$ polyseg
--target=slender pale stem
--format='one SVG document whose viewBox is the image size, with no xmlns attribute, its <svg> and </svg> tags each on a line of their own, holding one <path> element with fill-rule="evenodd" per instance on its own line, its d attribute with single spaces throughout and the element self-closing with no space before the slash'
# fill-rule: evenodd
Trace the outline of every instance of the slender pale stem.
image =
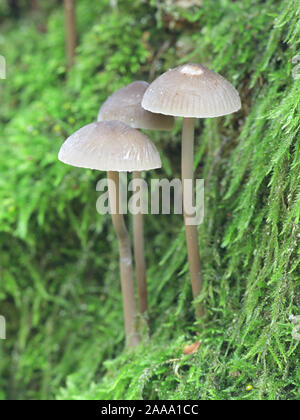
<svg viewBox="0 0 300 420">
<path fill-rule="evenodd" d="M 119 241 L 120 257 L 121 286 L 122 290 L 124 314 L 125 328 L 127 345 L 130 347 L 134 347 L 139 344 L 139 337 L 137 333 L 136 316 L 137 318 L 133 276 L 132 255 L 130 239 L 125 223 L 124 216 L 120 213 L 119 190 L 119 173 L 115 172 L 108 172 L 109 185 L 108 186 L 110 203 L 112 212 L 112 221 Z"/>
<path fill-rule="evenodd" d="M 76 5 L 75 0 L 64 0 L 65 12 L 66 39 L 67 57 L 68 68 L 72 67 L 74 63 L 75 52 L 77 44 L 76 18 L 76 9 L 75 11 Z"/>
<path fill-rule="evenodd" d="M 187 215 L 187 214 L 184 202 L 184 216 L 186 236 L 187 247 L 190 272 L 193 294 L 194 300 L 198 297 L 202 290 L 202 279 L 200 257 L 197 226 L 191 226 L 187 224 L 187 217 L 192 215 Z M 185 186 L 185 180 L 194 180 L 194 118 L 184 118 L 183 122 L 182 143 L 182 173 L 183 195 L 185 198 L 184 184 Z M 201 318 L 203 314 L 203 309 L 197 304 L 196 313 L 197 318 Z"/>
<path fill-rule="evenodd" d="M 134 226 L 134 249 L 136 268 L 137 285 L 138 289 L 139 303 L 139 310 L 140 314 L 144 314 L 147 312 L 148 308 L 147 285 L 146 266 L 144 248 L 144 217 L 142 213 L 140 213 L 133 216 Z M 134 180 L 142 180 L 141 172 L 134 172 L 133 175 Z"/>
</svg>

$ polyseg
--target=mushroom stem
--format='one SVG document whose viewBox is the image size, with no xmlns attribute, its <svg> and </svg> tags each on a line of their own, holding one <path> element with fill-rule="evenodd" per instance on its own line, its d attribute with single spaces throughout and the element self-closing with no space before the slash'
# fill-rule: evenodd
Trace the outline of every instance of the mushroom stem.
<svg viewBox="0 0 300 420">
<path fill-rule="evenodd" d="M 109 171 L 107 174 L 109 180 L 108 185 L 109 197 L 111 209 L 111 214 L 114 227 L 119 242 L 120 256 L 120 261 L 121 283 L 123 302 L 126 340 L 128 347 L 136 347 L 140 342 L 136 327 L 136 307 L 133 276 L 132 255 L 130 239 L 124 220 L 124 216 L 120 214 L 119 187 L 119 173 L 114 171 Z"/>
<path fill-rule="evenodd" d="M 184 201 L 183 199 L 184 207 L 184 216 L 186 236 L 187 248 L 191 280 L 194 300 L 200 295 L 202 288 L 202 279 L 200 258 L 197 226 L 191 226 L 187 224 L 187 218 L 192 216 L 187 214 Z M 183 197 L 185 197 L 185 180 L 194 180 L 194 118 L 184 118 L 183 122 L 182 141 L 182 173 L 183 193 Z M 203 314 L 203 310 L 198 303 L 196 307 L 196 316 L 199 320 Z"/>
<path fill-rule="evenodd" d="M 66 37 L 67 60 L 68 68 L 73 67 L 77 41 L 76 24 L 76 5 L 74 0 L 64 0 L 65 11 L 65 15 Z"/>
<path fill-rule="evenodd" d="M 147 285 L 146 270 L 146 266 L 144 248 L 144 218 L 142 213 L 138 213 L 133 216 L 134 228 L 134 251 L 136 267 L 136 272 L 137 282 L 139 301 L 139 311 L 142 315 L 146 313 L 148 309 Z M 133 175 L 134 180 L 142 180 L 141 172 L 134 172 Z"/>
</svg>

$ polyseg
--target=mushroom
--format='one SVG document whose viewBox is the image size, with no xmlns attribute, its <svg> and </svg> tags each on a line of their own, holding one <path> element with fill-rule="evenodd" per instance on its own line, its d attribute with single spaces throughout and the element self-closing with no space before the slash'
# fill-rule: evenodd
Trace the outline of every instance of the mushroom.
<svg viewBox="0 0 300 420">
<path fill-rule="evenodd" d="M 212 118 L 222 116 L 236 112 L 241 108 L 241 102 L 238 91 L 223 77 L 201 65 L 195 64 L 185 64 L 169 71 L 157 78 L 149 87 L 145 93 L 142 103 L 143 108 L 154 113 L 183 117 L 182 148 L 182 175 L 184 198 L 187 191 L 184 180 L 194 180 L 194 118 Z M 194 300 L 198 297 L 202 289 L 202 279 L 197 226 L 188 224 L 191 215 L 188 214 L 186 205 L 184 202 L 184 219 L 185 223 L 187 247 L 191 278 Z M 197 304 L 196 312 L 197 318 L 201 318 L 204 310 Z"/>
<path fill-rule="evenodd" d="M 99 110 L 98 121 L 118 120 L 123 122 L 136 129 L 142 129 L 172 131 L 174 125 L 174 117 L 162 115 L 152 113 L 142 108 L 141 103 L 144 95 L 149 85 L 146 81 L 136 81 L 113 93 L 104 103 Z M 136 265 L 136 272 L 139 302 L 139 310 L 140 314 L 146 314 L 148 309 L 147 286 L 146 267 L 144 245 L 144 219 L 141 212 L 133 216 L 134 229 L 134 250 Z M 133 175 L 134 180 L 141 180 L 141 172 L 135 171 Z"/>
<path fill-rule="evenodd" d="M 59 160 L 67 164 L 78 167 L 103 171 L 107 171 L 109 196 L 113 224 L 119 241 L 120 253 L 121 284 L 123 297 L 124 315 L 127 346 L 134 347 L 139 343 L 139 337 L 136 328 L 136 306 L 134 292 L 132 257 L 130 239 L 123 216 L 120 211 L 119 192 L 119 172 L 132 171 L 140 171 L 161 168 L 161 162 L 159 154 L 153 143 L 149 140 L 147 136 L 119 121 L 96 122 L 85 126 L 69 137 L 62 146 L 59 153 Z"/>
<path fill-rule="evenodd" d="M 148 82 L 142 81 L 136 81 L 116 91 L 104 102 L 99 111 L 98 116 L 98 121 L 119 120 L 132 127 L 138 129 L 161 130 L 171 131 L 174 126 L 174 118 L 170 116 L 161 115 L 147 111 L 141 106 L 142 100 L 145 93 L 149 86 Z"/>
</svg>

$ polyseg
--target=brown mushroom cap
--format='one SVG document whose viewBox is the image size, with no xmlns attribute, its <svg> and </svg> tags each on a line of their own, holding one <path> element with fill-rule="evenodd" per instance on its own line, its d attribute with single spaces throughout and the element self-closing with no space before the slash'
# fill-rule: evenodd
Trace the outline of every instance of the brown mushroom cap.
<svg viewBox="0 0 300 420">
<path fill-rule="evenodd" d="M 69 165 L 79 167 L 104 171 L 127 172 L 149 170 L 162 167 L 160 156 L 156 148 L 147 136 L 119 121 L 108 121 L 89 124 L 80 129 L 68 138 L 62 146 L 59 153 L 59 160 Z"/>
<path fill-rule="evenodd" d="M 226 115 L 238 111 L 241 107 L 241 100 L 237 91 L 225 78 L 201 65 L 195 64 L 186 64 L 171 70 L 170 70 L 159 77 L 149 86 L 144 96 L 142 103 L 143 108 L 151 112 L 184 117 L 189 118 L 211 118 Z"/>
<path fill-rule="evenodd" d="M 173 129 L 174 125 L 174 117 L 152 113 L 142 108 L 141 103 L 144 95 L 149 85 L 147 82 L 141 81 L 136 81 L 123 88 L 120 89 L 111 95 L 100 108 L 98 116 L 98 121 L 105 121 L 118 120 L 123 122 L 134 128 L 140 129 L 163 130 L 168 131 Z"/>
</svg>

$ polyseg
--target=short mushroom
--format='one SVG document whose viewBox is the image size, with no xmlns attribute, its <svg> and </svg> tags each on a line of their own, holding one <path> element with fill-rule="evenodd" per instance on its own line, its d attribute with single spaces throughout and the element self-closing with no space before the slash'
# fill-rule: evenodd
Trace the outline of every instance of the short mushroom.
<svg viewBox="0 0 300 420">
<path fill-rule="evenodd" d="M 185 196 L 185 180 L 194 180 L 194 174 L 193 168 L 194 164 L 194 118 L 212 118 L 227 115 L 238 111 L 241 107 L 241 101 L 237 90 L 225 78 L 201 65 L 195 64 L 186 64 L 170 70 L 159 77 L 150 85 L 145 94 L 142 103 L 143 108 L 151 112 L 174 116 L 183 117 L 182 150 L 182 177 L 184 194 Z M 184 215 L 188 255 L 194 300 L 198 297 L 202 289 L 202 278 L 199 249 L 198 234 L 197 226 L 188 225 L 187 220 L 190 215 L 187 214 L 186 207 L 184 203 Z M 196 314 L 198 318 L 202 318 L 203 310 L 199 304 L 196 309 Z"/>
<path fill-rule="evenodd" d="M 145 135 L 121 122 L 117 121 L 108 121 L 88 124 L 69 137 L 62 146 L 59 153 L 59 160 L 67 164 L 78 167 L 103 171 L 107 171 L 109 196 L 113 224 L 119 241 L 120 253 L 121 282 L 123 298 L 126 339 L 128 346 L 135 347 L 139 342 L 139 337 L 136 328 L 136 306 L 134 294 L 134 289 L 131 246 L 123 215 L 120 211 L 119 194 L 119 172 L 148 170 L 162 167 L 159 154 L 153 143 Z"/>
<path fill-rule="evenodd" d="M 174 117 L 152 113 L 142 108 L 141 103 L 144 95 L 149 85 L 146 81 L 135 81 L 127 86 L 116 91 L 106 100 L 99 110 L 98 121 L 118 120 L 123 122 L 136 129 L 142 129 L 170 131 L 174 128 Z M 147 287 L 146 267 L 144 245 L 144 220 L 142 212 L 133 216 L 134 228 L 134 250 L 136 265 L 136 271 L 139 301 L 139 312 L 143 314 L 147 313 L 148 308 Z M 135 180 L 141 179 L 141 172 L 136 171 L 132 174 Z"/>
</svg>

